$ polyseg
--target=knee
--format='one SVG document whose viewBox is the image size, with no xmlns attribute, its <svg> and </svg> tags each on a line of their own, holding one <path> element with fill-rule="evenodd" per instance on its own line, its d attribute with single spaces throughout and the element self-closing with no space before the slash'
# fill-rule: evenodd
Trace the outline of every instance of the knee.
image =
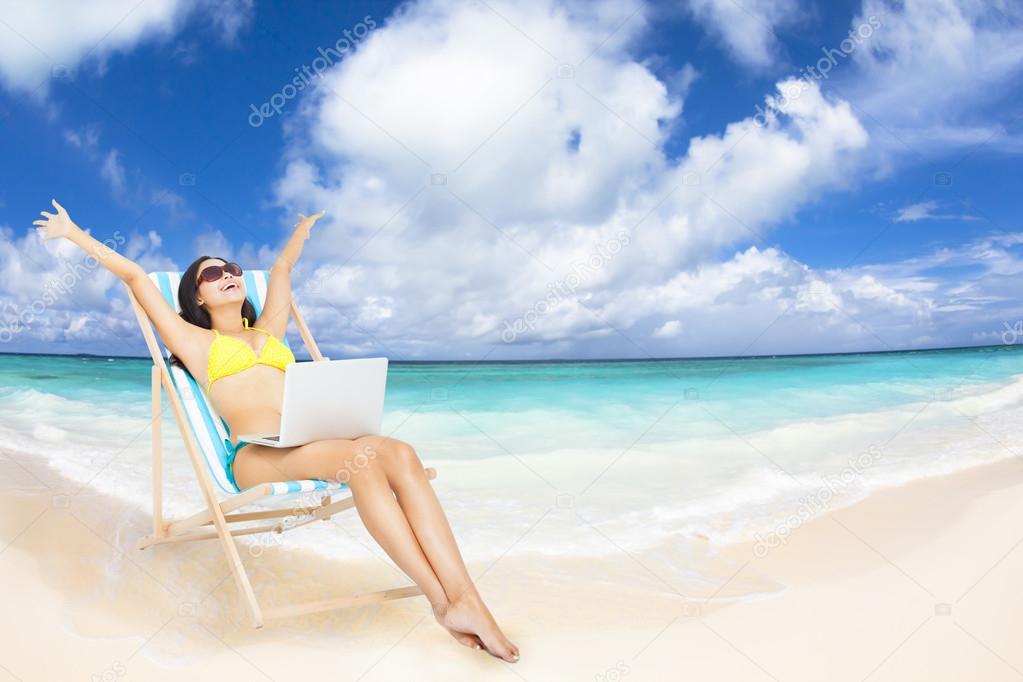
<svg viewBox="0 0 1023 682">
<path fill-rule="evenodd" d="M 398 439 L 386 437 L 379 437 L 366 443 L 359 451 L 365 451 L 367 457 L 378 462 L 389 471 L 405 471 L 418 469 L 422 470 L 423 466 L 414 447 L 408 443 Z"/>
</svg>

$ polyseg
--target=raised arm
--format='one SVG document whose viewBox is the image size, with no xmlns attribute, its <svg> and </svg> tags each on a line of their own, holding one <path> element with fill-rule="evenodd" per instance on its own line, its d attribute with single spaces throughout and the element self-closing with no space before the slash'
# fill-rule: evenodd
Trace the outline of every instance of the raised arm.
<svg viewBox="0 0 1023 682">
<path fill-rule="evenodd" d="M 92 237 L 73 222 L 64 208 L 55 199 L 51 202 L 56 210 L 56 215 L 42 210 L 41 214 L 46 218 L 33 221 L 44 241 L 63 236 L 78 246 L 104 267 L 128 285 L 140 304 L 154 323 L 161 338 L 170 350 L 178 357 L 187 358 L 204 331 L 181 318 L 167 302 L 141 266 Z"/>
<path fill-rule="evenodd" d="M 309 217 L 299 214 L 299 221 L 296 225 L 293 233 L 270 269 L 270 275 L 265 304 L 255 326 L 265 329 L 279 338 L 284 338 L 289 317 L 292 294 L 290 280 L 292 267 L 301 254 L 304 242 L 308 237 L 312 227 L 318 219 L 324 215 L 322 211 Z"/>
</svg>

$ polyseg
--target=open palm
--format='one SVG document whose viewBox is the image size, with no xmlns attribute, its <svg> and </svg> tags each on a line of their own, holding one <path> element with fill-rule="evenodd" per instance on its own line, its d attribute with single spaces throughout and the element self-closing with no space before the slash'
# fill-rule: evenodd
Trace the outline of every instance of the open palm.
<svg viewBox="0 0 1023 682">
<path fill-rule="evenodd" d="M 76 226 L 65 209 L 54 199 L 50 199 L 56 211 L 56 215 L 45 211 L 41 211 L 41 215 L 45 216 L 45 220 L 41 219 L 34 221 L 33 224 L 37 226 L 37 231 L 42 237 L 44 241 L 58 237 L 67 237 Z"/>
<path fill-rule="evenodd" d="M 311 229 L 315 222 L 325 214 L 324 210 L 307 217 L 303 214 L 298 214 L 299 221 L 295 227 L 298 228 Z"/>
</svg>

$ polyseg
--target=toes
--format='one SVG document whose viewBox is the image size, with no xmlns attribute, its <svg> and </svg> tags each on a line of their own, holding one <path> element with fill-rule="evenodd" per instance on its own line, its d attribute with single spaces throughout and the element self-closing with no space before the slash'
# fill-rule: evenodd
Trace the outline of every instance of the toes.
<svg viewBox="0 0 1023 682">
<path fill-rule="evenodd" d="M 469 633 L 464 633 L 452 630 L 449 630 L 456 640 L 461 644 L 472 649 L 479 650 L 483 648 L 481 643 L 478 637 Z"/>
<path fill-rule="evenodd" d="M 504 651 L 501 651 L 496 648 L 492 649 L 484 647 L 484 650 L 489 654 L 504 661 L 512 663 L 516 662 L 519 657 L 517 652 L 513 652 L 512 648 L 504 648 Z"/>
</svg>

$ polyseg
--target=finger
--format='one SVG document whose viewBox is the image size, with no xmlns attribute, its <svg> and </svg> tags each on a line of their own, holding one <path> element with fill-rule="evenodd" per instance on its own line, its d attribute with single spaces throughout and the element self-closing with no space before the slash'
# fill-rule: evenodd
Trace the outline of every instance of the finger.
<svg viewBox="0 0 1023 682">
<path fill-rule="evenodd" d="M 37 220 L 33 222 L 34 225 L 45 226 L 48 224 L 48 221 L 42 220 Z"/>
<path fill-rule="evenodd" d="M 45 211 L 41 211 L 40 213 L 47 218 L 51 218 L 55 217 L 54 215 Z"/>
<path fill-rule="evenodd" d="M 56 198 L 51 198 L 51 202 L 52 204 L 58 211 L 59 212 L 64 210 L 62 206 L 54 199 Z"/>
</svg>

